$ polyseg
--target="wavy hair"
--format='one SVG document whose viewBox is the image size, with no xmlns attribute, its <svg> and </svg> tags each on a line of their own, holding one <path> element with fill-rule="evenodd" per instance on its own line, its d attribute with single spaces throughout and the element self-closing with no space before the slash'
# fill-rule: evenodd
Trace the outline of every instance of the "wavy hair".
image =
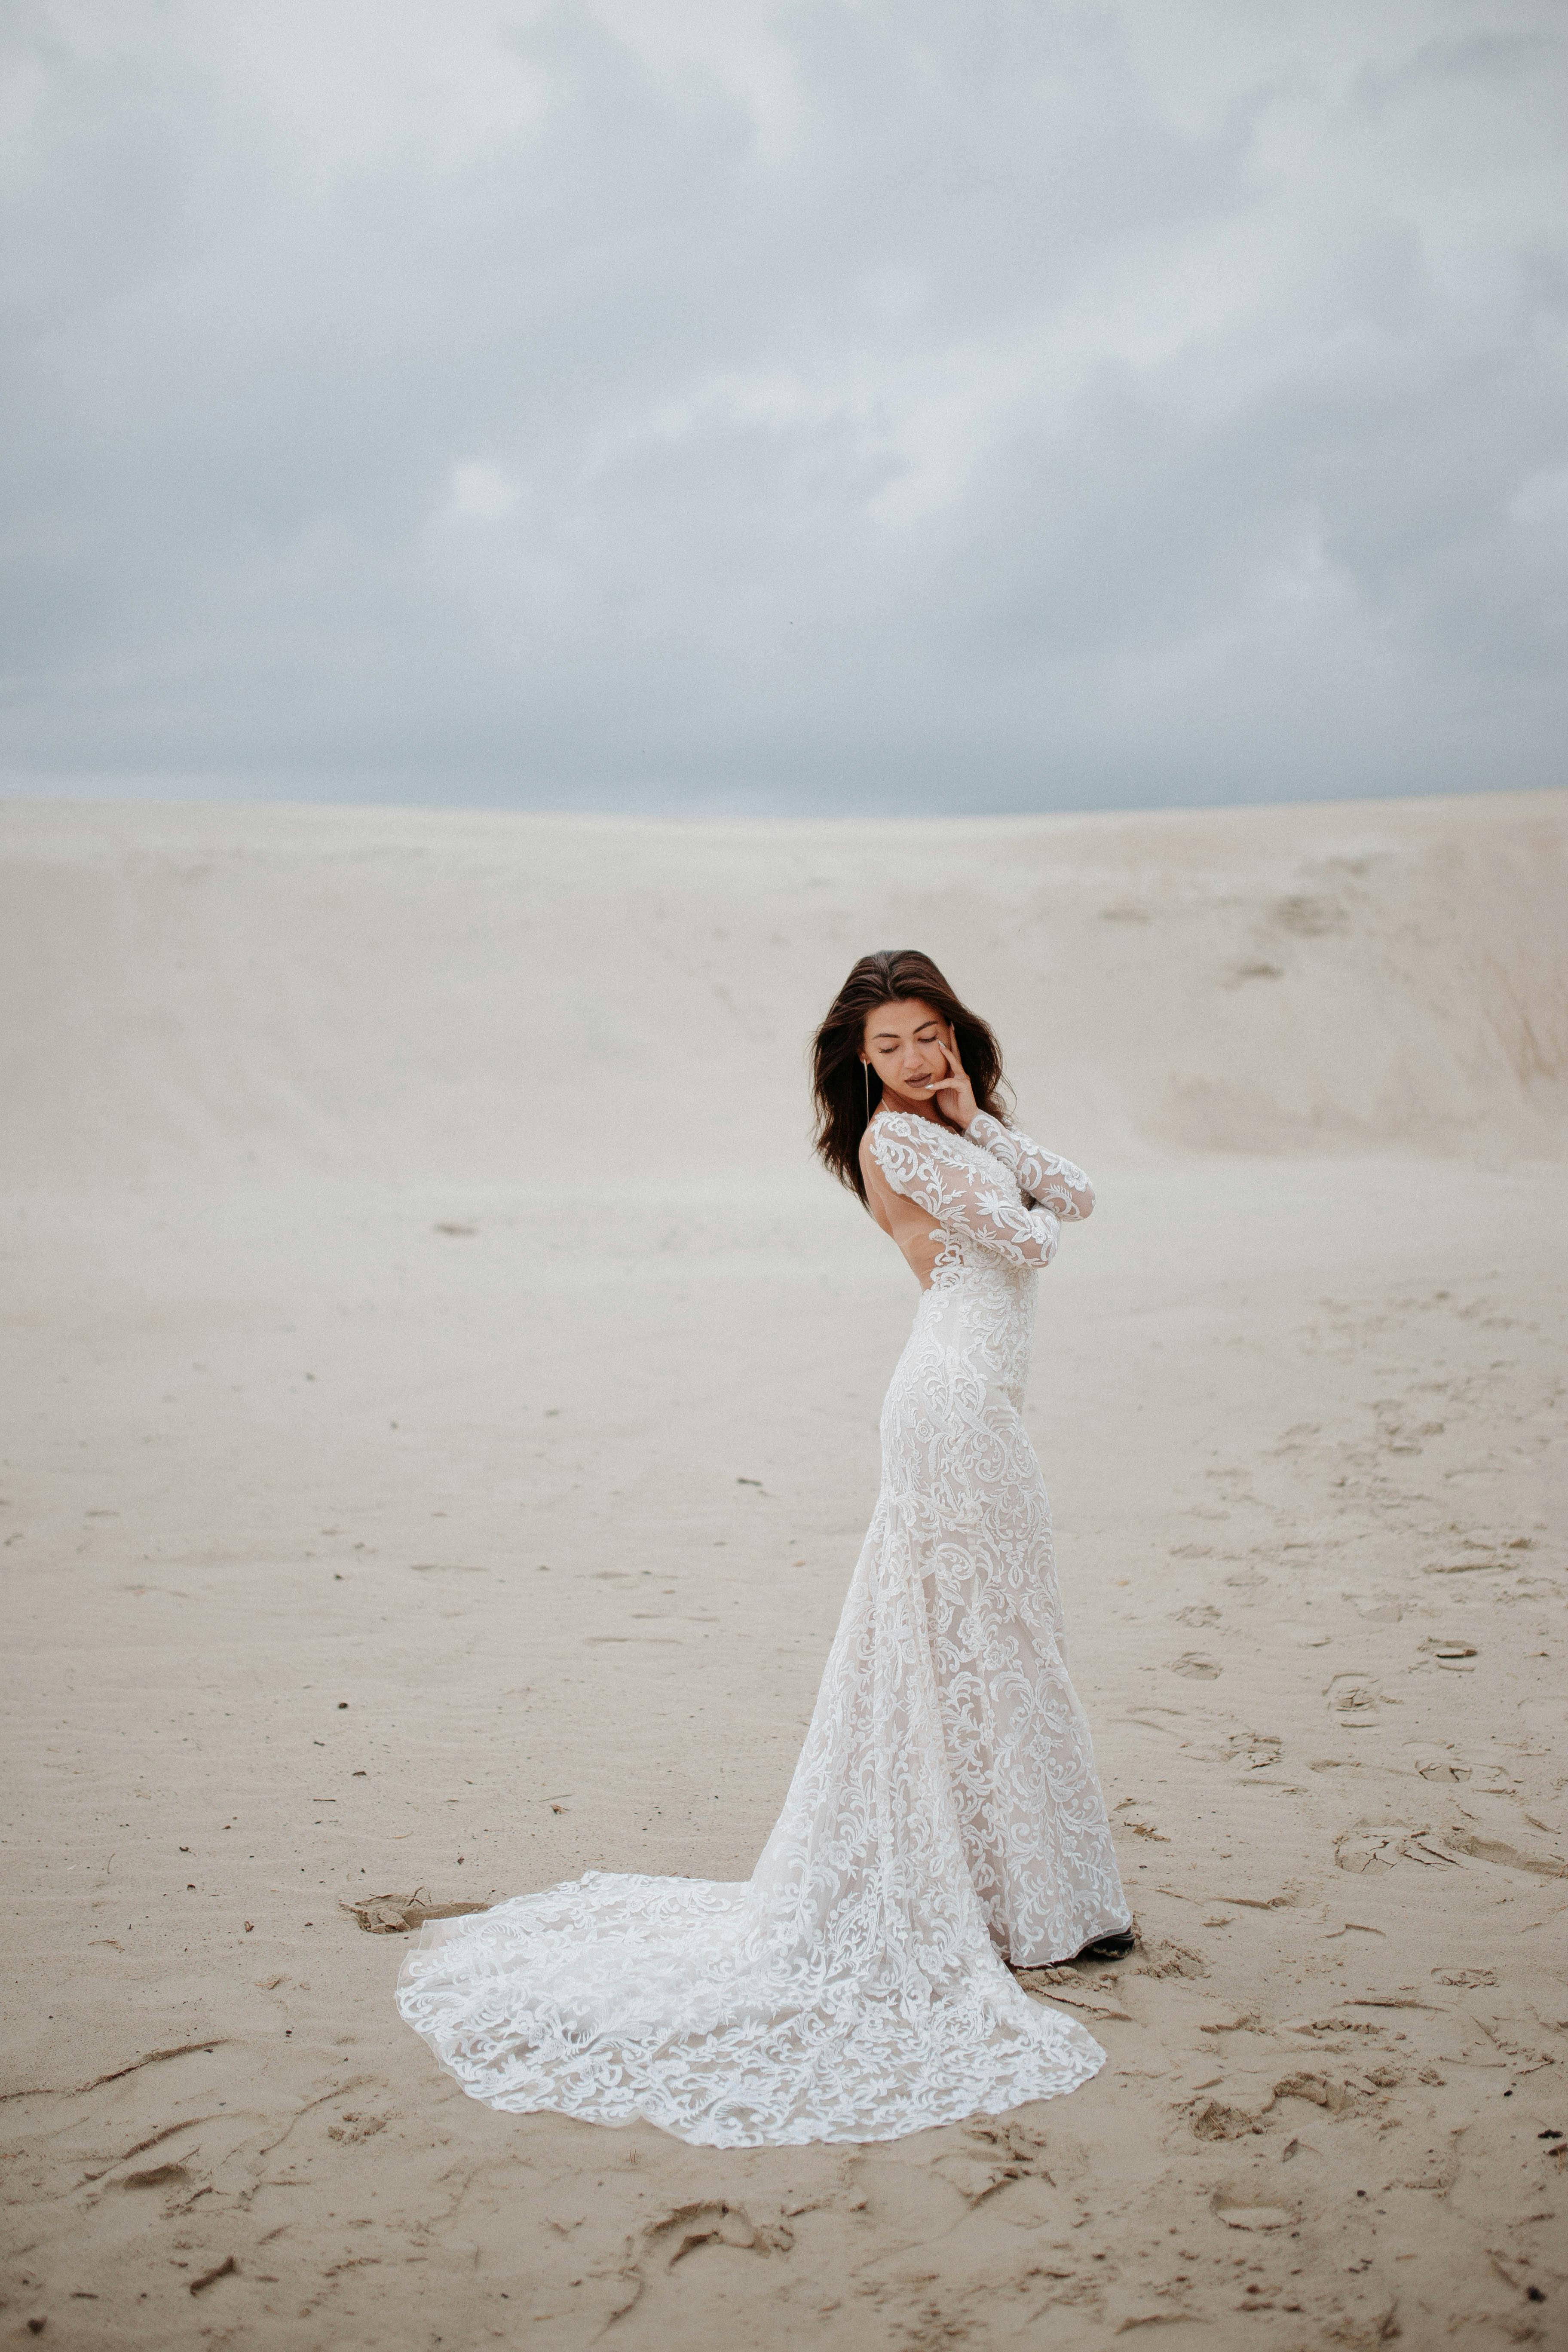
<svg viewBox="0 0 1568 2352">
<path fill-rule="evenodd" d="M 817 1118 L 813 1147 L 832 1174 L 866 1202 L 866 1188 L 858 1153 L 861 1139 L 882 1097 L 881 1078 L 861 1068 L 866 1018 L 883 1004 L 918 999 L 930 1004 L 953 1029 L 958 1054 L 971 1082 L 977 1106 L 997 1118 L 1005 1116 L 1000 1045 L 989 1025 L 963 1004 L 932 961 L 921 950 L 907 949 L 866 954 L 854 965 L 816 1034 L 812 1050 L 813 1095 Z"/>
</svg>

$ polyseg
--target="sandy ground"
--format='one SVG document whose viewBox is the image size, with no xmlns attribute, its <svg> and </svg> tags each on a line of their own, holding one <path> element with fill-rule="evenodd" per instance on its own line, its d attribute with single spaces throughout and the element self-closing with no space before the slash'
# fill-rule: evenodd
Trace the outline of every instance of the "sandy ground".
<svg viewBox="0 0 1568 2352">
<path fill-rule="evenodd" d="M 668 825 L 380 812 L 8 808 L 0 812 L 8 1685 L 7 2241 L 0 2341 L 74 2347 L 1162 2347 L 1568 2344 L 1568 1748 L 1563 1741 L 1565 1179 L 1564 796 L 924 827 Z M 874 2148 L 721 2154 L 466 2102 L 392 2009 L 402 1937 L 365 1934 L 342 1903 L 390 1892 L 472 1902 L 605 1866 L 745 1875 L 781 1801 L 876 1484 L 876 1409 L 915 1303 L 902 1262 L 805 1158 L 802 1040 L 854 952 L 926 944 L 1002 1029 L 1026 1122 L 1096 1175 L 1101 1208 L 1044 1278 L 1030 1419 L 1052 1488 L 1074 1653 L 1143 1937 L 1131 1959 L 1041 1988 L 1090 2021 L 1109 2063 L 1073 2098 Z"/>
</svg>

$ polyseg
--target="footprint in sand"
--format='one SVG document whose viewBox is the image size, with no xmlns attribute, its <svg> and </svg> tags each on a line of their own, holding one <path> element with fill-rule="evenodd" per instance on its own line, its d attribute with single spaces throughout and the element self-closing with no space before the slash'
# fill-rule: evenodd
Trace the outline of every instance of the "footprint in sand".
<svg viewBox="0 0 1568 2352">
<path fill-rule="evenodd" d="M 1337 1868 L 1357 1874 L 1394 1868 L 1400 1858 L 1405 1843 L 1412 1832 L 1408 1824 L 1390 1824 L 1376 1826 L 1363 1825 L 1341 1836 L 1335 1843 L 1334 1856 Z"/>
<path fill-rule="evenodd" d="M 1194 1629 L 1206 1628 L 1219 1622 L 1221 1615 L 1219 1609 L 1211 1603 L 1205 1602 L 1192 1605 L 1174 1613 L 1174 1621 Z"/>
<path fill-rule="evenodd" d="M 1343 1673 L 1333 1677 L 1323 1694 L 1331 1711 L 1337 1715 L 1345 1728 L 1371 1727 L 1379 1721 L 1379 1705 L 1382 1695 L 1375 1682 L 1366 1675 L 1354 1673 Z"/>
<path fill-rule="evenodd" d="M 1360 1875 L 1394 1867 L 1403 1858 L 1436 1870 L 1460 1867 L 1457 1853 L 1444 1850 L 1457 1843 L 1451 1835 L 1436 1836 L 1428 1826 L 1415 1828 L 1403 1823 L 1368 1824 L 1363 1822 L 1337 1839 L 1334 1849 L 1336 1867 Z"/>
<path fill-rule="evenodd" d="M 1230 1735 L 1226 1744 L 1228 1752 L 1233 1759 L 1239 1760 L 1249 1769 L 1268 1769 L 1279 1761 L 1282 1749 L 1282 1740 L 1274 1735 L 1261 1735 L 1252 1731 L 1239 1731 Z"/>
<path fill-rule="evenodd" d="M 717 2243 L 765 2255 L 774 2252 L 788 2252 L 794 2243 L 794 2234 L 785 2224 L 757 2225 L 743 2208 L 712 2200 L 682 2205 L 658 2221 L 647 2226 L 643 2233 L 650 2247 L 668 2253 L 666 2267 L 671 2269 L 700 2247 Z"/>
<path fill-rule="evenodd" d="M 1171 1663 L 1171 1671 L 1188 1679 L 1209 1680 L 1218 1678 L 1222 1672 L 1221 1664 L 1210 1654 L 1199 1652 L 1187 1652 Z"/>
</svg>

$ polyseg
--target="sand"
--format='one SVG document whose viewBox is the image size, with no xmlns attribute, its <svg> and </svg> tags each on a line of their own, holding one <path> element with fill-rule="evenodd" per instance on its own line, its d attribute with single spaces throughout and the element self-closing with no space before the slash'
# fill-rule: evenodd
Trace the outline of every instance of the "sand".
<svg viewBox="0 0 1568 2352">
<path fill-rule="evenodd" d="M 88 2347 L 1224 2347 L 1568 2345 L 1568 1754 L 1563 1738 L 1567 793 L 1432 803 L 910 825 L 667 824 L 421 812 L 8 805 L 0 811 L 5 1398 L 3 1532 L 9 1658 L 7 2242 L 0 2341 Z M 1095 1175 L 1101 1205 L 1045 1276 L 1029 1416 L 1053 1494 L 1073 1649 L 1143 1940 L 1134 1957 L 1041 1988 L 1089 2021 L 1109 2063 L 1072 2098 L 873 2148 L 725 2154 L 468 2103 L 392 2008 L 404 1935 L 366 1933 L 345 1901 L 477 1902 L 600 1867 L 745 1875 L 781 1801 L 877 1482 L 876 1412 L 915 1304 L 902 1262 L 806 1156 L 803 1043 L 854 953 L 922 944 L 1001 1028 L 1026 1124 Z"/>
</svg>

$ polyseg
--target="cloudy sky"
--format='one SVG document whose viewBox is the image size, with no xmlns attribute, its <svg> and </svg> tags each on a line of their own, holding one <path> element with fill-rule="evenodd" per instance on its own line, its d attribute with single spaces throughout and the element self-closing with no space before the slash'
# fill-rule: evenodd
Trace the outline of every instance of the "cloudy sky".
<svg viewBox="0 0 1568 2352">
<path fill-rule="evenodd" d="M 1568 10 L 1556 0 L 9 0 L 0 155 L 5 223 L 0 789 L 746 812 L 1013 810 L 1449 791 L 1568 782 Z"/>
</svg>

